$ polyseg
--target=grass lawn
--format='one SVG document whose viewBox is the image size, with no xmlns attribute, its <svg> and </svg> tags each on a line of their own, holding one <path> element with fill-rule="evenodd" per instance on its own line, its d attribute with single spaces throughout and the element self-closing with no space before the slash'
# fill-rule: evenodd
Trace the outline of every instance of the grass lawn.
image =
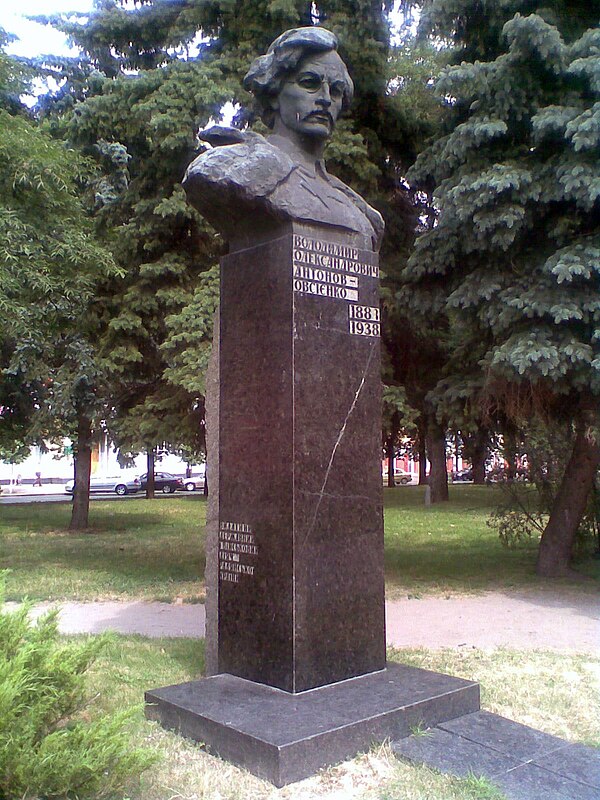
<svg viewBox="0 0 600 800">
<path fill-rule="evenodd" d="M 341 765 L 324 770 L 314 777 L 279 790 L 241 770 L 207 754 L 202 748 L 144 720 L 140 709 L 132 734 L 136 743 L 146 742 L 160 752 L 160 762 L 141 778 L 140 784 L 129 788 L 128 797 L 132 800 L 166 800 L 172 798 L 195 800 L 346 800 L 359 797 L 370 800 L 491 800 L 503 797 L 478 780 L 459 780 L 439 775 L 429 769 L 412 767 L 396 761 L 388 747 L 382 746 Z M 430 651 L 414 649 L 388 652 L 391 659 L 478 680 L 482 683 L 482 707 L 566 739 L 598 746 L 600 742 L 596 713 L 600 700 L 598 685 L 600 658 L 540 652 L 458 650 Z M 196 640 L 150 640 L 139 637 L 114 636 L 91 672 L 90 692 L 98 696 L 97 705 L 107 711 L 139 703 L 146 689 L 201 677 L 203 669 L 203 642 Z"/>
<path fill-rule="evenodd" d="M 18 600 L 26 596 L 36 600 L 151 599 L 169 601 L 179 598 L 188 603 L 204 600 L 204 529 L 206 502 L 202 496 L 188 495 L 170 498 L 92 501 L 90 516 L 92 527 L 88 533 L 68 533 L 70 505 L 61 503 L 0 505 L 0 569 L 11 569 L 7 584 L 7 599 Z M 388 597 L 476 591 L 514 587 L 540 587 L 545 584 L 534 576 L 536 542 L 511 551 L 504 548 L 486 520 L 500 498 L 499 486 L 450 486 L 450 503 L 425 508 L 423 487 L 402 487 L 384 490 L 386 584 Z M 581 565 L 582 571 L 600 580 L 600 561 L 591 559 Z M 590 591 L 598 584 L 580 583 L 581 591 Z"/>
<path fill-rule="evenodd" d="M 548 584 L 534 575 L 538 541 L 533 541 L 511 550 L 502 545 L 496 532 L 486 524 L 489 515 L 503 501 L 501 486 L 450 485 L 450 502 L 424 507 L 424 487 L 400 487 L 384 490 L 386 588 L 388 598 L 407 594 L 417 596 L 431 592 L 457 593 L 515 587 L 540 588 Z M 576 566 L 585 574 L 600 581 L 600 562 L 590 557 Z M 590 589 L 588 581 L 580 587 Z"/>
<path fill-rule="evenodd" d="M 71 533 L 67 531 L 71 508 L 69 503 L 37 503 L 0 506 L 0 569 L 10 569 L 6 589 L 6 600 L 19 600 L 26 596 L 35 600 L 148 599 L 170 601 L 180 598 L 190 602 L 201 600 L 204 595 L 204 530 L 206 503 L 203 497 L 187 494 L 176 499 L 160 497 L 153 501 L 136 499 L 93 501 L 90 508 L 91 527 L 87 533 Z"/>
<path fill-rule="evenodd" d="M 206 503 L 200 495 L 154 500 L 94 501 L 91 506 L 92 529 L 86 534 L 67 533 L 70 504 L 0 505 L 0 569 L 9 568 L 7 599 L 140 599 L 199 601 L 203 598 L 204 526 Z M 161 760 L 128 789 L 129 800 L 415 800 L 501 800 L 502 796 L 485 781 L 454 779 L 396 761 L 386 744 L 304 781 L 280 790 L 210 755 L 200 747 L 144 720 L 141 705 L 144 690 L 201 677 L 204 667 L 204 642 L 197 640 L 112 636 L 106 649 L 90 672 L 90 695 L 95 697 L 94 708 L 108 712 L 131 705 L 139 706 L 132 730 L 132 740 L 156 748 Z M 423 491 L 419 486 L 385 490 L 386 572 L 388 595 L 458 592 L 543 585 L 534 578 L 535 544 L 513 552 L 502 548 L 495 532 L 486 526 L 486 519 L 498 500 L 498 487 L 452 486 L 450 503 L 425 509 Z M 389 658 L 480 681 L 482 688 L 482 707 L 566 739 L 600 746 L 597 721 L 600 675 L 600 660 L 590 656 L 541 652 L 413 649 L 389 652 Z M 600 563 L 590 560 L 583 568 L 598 576 Z M 591 591 L 590 583 L 581 584 L 583 591 Z"/>
</svg>

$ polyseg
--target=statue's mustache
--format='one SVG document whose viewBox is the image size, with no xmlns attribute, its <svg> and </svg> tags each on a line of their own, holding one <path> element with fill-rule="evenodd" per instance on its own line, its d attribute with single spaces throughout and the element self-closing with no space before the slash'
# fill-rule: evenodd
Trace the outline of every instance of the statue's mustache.
<svg viewBox="0 0 600 800">
<path fill-rule="evenodd" d="M 315 110 L 309 113 L 303 117 L 303 120 L 308 120 L 315 117 L 320 118 L 326 118 L 332 126 L 334 123 L 333 117 L 328 111 L 324 110 Z"/>
</svg>

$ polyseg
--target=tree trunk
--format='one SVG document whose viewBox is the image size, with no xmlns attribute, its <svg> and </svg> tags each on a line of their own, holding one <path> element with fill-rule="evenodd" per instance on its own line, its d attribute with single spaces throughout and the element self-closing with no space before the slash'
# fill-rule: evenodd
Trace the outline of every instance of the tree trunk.
<svg viewBox="0 0 600 800">
<path fill-rule="evenodd" d="M 485 484 L 486 473 L 485 466 L 488 454 L 488 450 L 489 434 L 487 429 L 483 428 L 479 428 L 473 436 L 471 454 L 471 462 L 473 478 L 473 483 L 480 485 Z"/>
<path fill-rule="evenodd" d="M 594 426 L 598 427 L 598 415 L 596 411 L 582 410 L 577 421 L 576 435 L 571 455 L 567 465 L 546 527 L 540 541 L 536 570 L 538 575 L 545 577 L 557 577 L 573 575 L 574 571 L 570 567 L 573 546 L 577 530 L 582 519 L 600 462 L 600 443 L 592 438 Z"/>
<path fill-rule="evenodd" d="M 388 487 L 391 488 L 395 487 L 395 445 L 397 437 L 399 425 L 398 413 L 394 412 L 392 416 L 390 433 L 386 440 L 385 448 L 388 465 Z"/>
<path fill-rule="evenodd" d="M 418 441 L 419 474 L 419 485 L 424 485 L 428 484 L 427 463 L 426 438 L 426 430 L 424 425 L 420 424 L 419 426 Z"/>
<path fill-rule="evenodd" d="M 431 488 L 431 504 L 448 501 L 449 497 L 448 490 L 448 481 L 446 461 L 445 432 L 444 428 L 435 421 L 430 421 L 428 426 L 427 447 L 431 468 L 429 478 L 429 484 Z"/>
<path fill-rule="evenodd" d="M 71 519 L 69 525 L 69 530 L 83 530 L 89 527 L 89 492 L 91 468 L 92 432 L 90 418 L 83 412 L 78 413 L 77 440 L 74 446 L 75 480 Z"/>
<path fill-rule="evenodd" d="M 155 495 L 155 483 L 154 479 L 155 463 L 155 452 L 154 448 L 150 447 L 147 450 L 147 474 L 146 495 L 146 499 L 154 499 Z"/>
</svg>

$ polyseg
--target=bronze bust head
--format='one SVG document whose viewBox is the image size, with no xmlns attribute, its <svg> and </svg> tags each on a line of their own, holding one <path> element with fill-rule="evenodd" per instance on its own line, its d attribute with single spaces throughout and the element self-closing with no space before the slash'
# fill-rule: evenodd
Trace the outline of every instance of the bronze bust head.
<svg viewBox="0 0 600 800">
<path fill-rule="evenodd" d="M 232 240 L 246 227 L 260 225 L 262 220 L 268 220 L 273 224 L 290 221 L 321 225 L 358 234 L 378 250 L 383 230 L 383 222 L 379 214 L 348 186 L 327 173 L 323 160 L 323 151 L 340 115 L 351 103 L 354 87 L 345 65 L 337 51 L 337 37 L 325 28 L 308 27 L 286 31 L 271 44 L 266 54 L 255 59 L 244 79 L 244 87 L 254 94 L 256 110 L 273 133 L 266 138 L 254 133 L 218 126 L 202 133 L 200 137 L 214 147 L 199 156 L 187 169 L 184 185 L 190 200 L 225 237 Z"/>
</svg>

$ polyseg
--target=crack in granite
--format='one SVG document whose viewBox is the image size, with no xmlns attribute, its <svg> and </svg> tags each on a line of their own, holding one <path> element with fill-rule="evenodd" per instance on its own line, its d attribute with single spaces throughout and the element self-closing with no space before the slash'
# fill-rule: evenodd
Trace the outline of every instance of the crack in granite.
<svg viewBox="0 0 600 800">
<path fill-rule="evenodd" d="M 318 497 L 312 521 L 306 534 L 303 540 L 303 546 L 307 542 L 315 527 L 318 514 L 323 497 L 326 496 L 325 490 L 333 464 L 337 450 L 342 440 L 349 420 L 357 404 L 361 392 L 364 386 L 373 355 L 376 351 L 376 347 L 372 344 L 361 380 L 334 445 L 329 461 L 321 488 L 321 490 L 317 493 Z"/>
</svg>

